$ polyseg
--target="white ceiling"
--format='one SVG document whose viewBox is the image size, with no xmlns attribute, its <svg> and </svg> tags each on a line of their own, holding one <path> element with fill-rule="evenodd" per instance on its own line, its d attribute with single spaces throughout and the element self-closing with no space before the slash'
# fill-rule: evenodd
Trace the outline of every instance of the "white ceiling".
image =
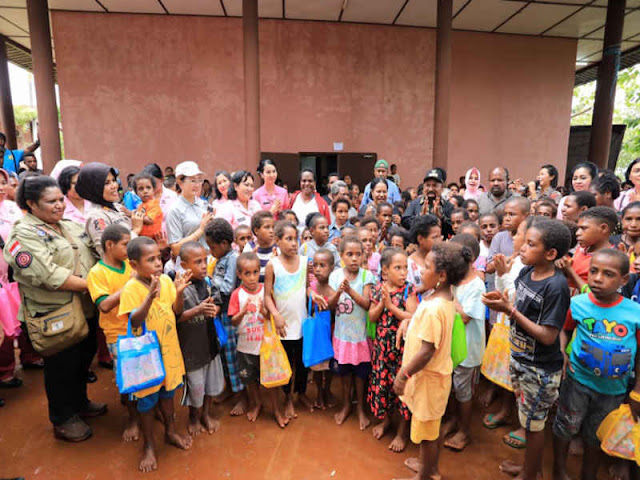
<svg viewBox="0 0 640 480">
<path fill-rule="evenodd" d="M 453 29 L 505 33 L 538 36 L 558 36 L 578 39 L 576 69 L 600 61 L 607 0 L 453 0 Z M 264 18 L 275 18 L 367 23 L 435 28 L 437 19 L 437 0 L 259 0 L 259 15 Z M 49 0 L 49 9 L 75 11 L 149 13 L 156 14 L 226 16 L 242 16 L 242 0 Z M 30 47 L 26 9 L 26 0 L 0 0 L 0 33 L 26 48 Z M 623 36 L 623 51 L 640 46 L 640 0 L 627 0 L 627 11 Z"/>
</svg>

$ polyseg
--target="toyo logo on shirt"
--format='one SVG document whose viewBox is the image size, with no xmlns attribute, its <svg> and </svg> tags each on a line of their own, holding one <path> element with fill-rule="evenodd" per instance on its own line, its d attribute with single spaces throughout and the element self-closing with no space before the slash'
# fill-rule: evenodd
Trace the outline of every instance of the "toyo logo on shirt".
<svg viewBox="0 0 640 480">
<path fill-rule="evenodd" d="M 601 320 L 597 320 L 594 318 L 585 318 L 583 322 L 589 332 L 595 335 L 609 335 L 613 333 L 616 337 L 622 338 L 626 337 L 629 332 L 626 326 L 613 320 L 609 320 L 605 319 Z"/>
</svg>

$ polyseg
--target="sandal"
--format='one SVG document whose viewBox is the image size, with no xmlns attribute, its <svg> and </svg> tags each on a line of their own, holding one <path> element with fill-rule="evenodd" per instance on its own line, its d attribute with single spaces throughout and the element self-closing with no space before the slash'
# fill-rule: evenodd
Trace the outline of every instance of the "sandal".
<svg viewBox="0 0 640 480">
<path fill-rule="evenodd" d="M 517 449 L 522 449 L 526 448 L 526 439 L 518 435 L 514 432 L 510 432 L 509 434 L 503 437 L 503 442 L 512 448 Z"/>
<path fill-rule="evenodd" d="M 23 381 L 16 377 L 14 377 L 9 380 L 1 381 L 0 382 L 0 388 L 7 389 L 13 388 L 17 388 L 23 385 Z"/>
<path fill-rule="evenodd" d="M 507 420 L 505 418 L 494 420 L 496 414 L 490 413 L 483 419 L 483 426 L 488 429 L 492 430 L 508 424 Z"/>
</svg>

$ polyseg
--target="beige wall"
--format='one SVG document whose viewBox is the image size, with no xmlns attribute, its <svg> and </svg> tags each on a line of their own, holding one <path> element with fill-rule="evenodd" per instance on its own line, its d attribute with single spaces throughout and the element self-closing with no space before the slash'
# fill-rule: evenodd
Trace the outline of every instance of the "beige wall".
<svg viewBox="0 0 640 480">
<path fill-rule="evenodd" d="M 244 123 L 241 19 L 52 12 L 66 154 L 70 158 L 104 161 L 131 173 L 152 160 L 166 166 L 188 159 L 197 160 L 209 174 L 220 168 L 256 167 L 244 165 Z M 397 164 L 405 185 L 418 183 L 431 164 L 435 54 L 434 30 L 411 28 L 313 22 L 266 20 L 260 23 L 262 150 L 274 152 L 332 151 L 334 141 L 344 142 L 345 151 L 372 152 Z M 485 173 L 494 164 L 508 164 L 515 174 L 531 176 L 540 164 L 551 160 L 561 166 L 566 155 L 576 41 L 560 39 L 454 32 L 449 179 L 460 175 L 473 164 Z"/>
</svg>

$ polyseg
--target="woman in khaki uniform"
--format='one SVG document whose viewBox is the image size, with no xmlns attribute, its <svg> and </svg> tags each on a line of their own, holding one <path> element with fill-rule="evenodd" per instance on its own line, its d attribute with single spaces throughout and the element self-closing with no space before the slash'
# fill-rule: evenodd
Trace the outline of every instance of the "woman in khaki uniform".
<svg viewBox="0 0 640 480">
<path fill-rule="evenodd" d="M 21 181 L 16 196 L 17 204 L 28 213 L 23 218 L 16 222 L 5 244 L 4 257 L 13 270 L 23 300 L 19 314 L 20 321 L 24 321 L 26 308 L 31 318 L 45 315 L 71 302 L 73 293 L 81 294 L 83 311 L 90 328 L 95 326 L 96 311 L 87 293 L 86 275 L 96 261 L 90 241 L 82 225 L 62 219 L 65 207 L 63 195 L 56 181 L 51 176 L 26 177 Z M 49 405 L 49 417 L 54 427 L 54 436 L 69 441 L 81 441 L 91 437 L 92 429 L 81 419 L 104 414 L 107 406 L 89 401 L 87 395 L 87 369 L 95 351 L 95 332 L 90 332 L 87 337 L 57 353 L 45 357 L 44 371 L 45 389 Z"/>
</svg>

